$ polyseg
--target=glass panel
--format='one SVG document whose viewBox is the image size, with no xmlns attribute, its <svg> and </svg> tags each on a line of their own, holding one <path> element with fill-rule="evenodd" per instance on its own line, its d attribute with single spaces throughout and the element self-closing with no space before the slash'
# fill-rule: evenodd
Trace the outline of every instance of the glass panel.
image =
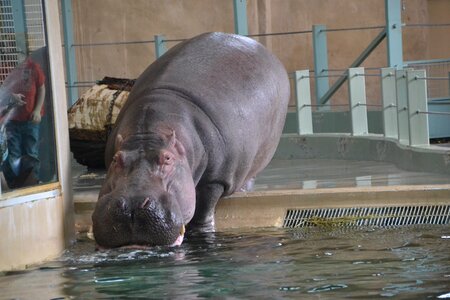
<svg viewBox="0 0 450 300">
<path fill-rule="evenodd" d="M 42 0 L 0 0 L 0 148 L 1 170 L 1 194 L 13 190 L 56 181 L 57 177 L 55 142 L 54 137 L 54 126 L 51 85 L 46 40 L 45 24 Z"/>
</svg>

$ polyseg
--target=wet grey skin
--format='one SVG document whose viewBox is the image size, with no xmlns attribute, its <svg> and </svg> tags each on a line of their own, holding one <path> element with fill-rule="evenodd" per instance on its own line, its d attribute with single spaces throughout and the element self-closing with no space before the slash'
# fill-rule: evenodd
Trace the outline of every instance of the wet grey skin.
<svg viewBox="0 0 450 300">
<path fill-rule="evenodd" d="M 158 245 L 179 245 L 183 242 L 184 230 L 214 231 L 214 212 L 217 201 L 247 185 L 270 161 L 279 142 L 285 120 L 289 99 L 289 80 L 285 69 L 279 60 L 260 44 L 252 39 L 237 35 L 221 33 L 205 33 L 177 45 L 148 67 L 136 81 L 108 139 L 105 154 L 105 164 L 109 169 L 92 217 L 94 234 L 98 248 L 130 247 L 146 247 Z"/>
</svg>

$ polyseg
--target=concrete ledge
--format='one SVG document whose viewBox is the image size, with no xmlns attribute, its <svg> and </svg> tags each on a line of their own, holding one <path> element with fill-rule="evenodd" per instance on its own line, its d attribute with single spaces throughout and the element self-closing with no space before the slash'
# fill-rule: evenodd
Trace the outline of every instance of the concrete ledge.
<svg viewBox="0 0 450 300">
<path fill-rule="evenodd" d="M 0 225 L 2 236 L 2 240 L 0 244 L 0 271 L 6 270 L 23 269 L 30 265 L 36 264 L 46 260 L 52 259 L 60 255 L 65 248 L 64 221 L 65 215 L 62 195 L 45 199 L 41 199 L 0 208 Z"/>
<path fill-rule="evenodd" d="M 276 159 L 306 159 L 311 158 L 376 161 L 389 162 L 404 170 L 446 174 L 450 174 L 450 148 L 434 146 L 413 147 L 401 144 L 397 140 L 387 139 L 380 135 L 373 134 L 362 136 L 352 136 L 348 134 L 321 134 L 307 135 L 287 134 L 282 136 L 281 140 L 274 157 Z"/>
<path fill-rule="evenodd" d="M 444 185 L 423 185 L 343 188 L 296 190 L 285 190 L 238 193 L 220 200 L 216 208 L 216 230 L 222 230 L 234 228 L 282 227 L 287 209 L 335 208 L 354 207 L 374 207 L 422 205 L 450 205 L 450 184 Z M 77 230 L 81 232 L 89 230 L 91 224 L 91 214 L 96 202 L 98 193 L 91 191 L 83 193 L 76 194 L 75 205 L 76 222 Z"/>
<path fill-rule="evenodd" d="M 230 197 L 222 199 L 218 204 L 216 210 L 216 228 L 220 230 L 234 228 L 274 227 L 282 227 L 285 216 L 288 209 L 336 208 L 404 206 L 433 205 L 450 205 L 450 185 L 426 185 L 418 186 L 370 187 L 358 188 L 342 188 L 307 190 L 290 190 L 244 193 L 237 193 Z"/>
</svg>

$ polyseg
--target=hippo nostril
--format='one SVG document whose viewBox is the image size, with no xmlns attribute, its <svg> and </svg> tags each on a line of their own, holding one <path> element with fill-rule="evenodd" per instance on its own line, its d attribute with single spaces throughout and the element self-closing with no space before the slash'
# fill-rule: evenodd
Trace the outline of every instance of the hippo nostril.
<svg viewBox="0 0 450 300">
<path fill-rule="evenodd" d="M 147 197 L 142 203 L 140 207 L 144 209 L 148 208 L 150 201 L 149 197 Z"/>
<path fill-rule="evenodd" d="M 127 204 L 125 199 L 118 199 L 116 203 L 117 207 L 120 211 L 126 211 L 127 209 Z"/>
</svg>

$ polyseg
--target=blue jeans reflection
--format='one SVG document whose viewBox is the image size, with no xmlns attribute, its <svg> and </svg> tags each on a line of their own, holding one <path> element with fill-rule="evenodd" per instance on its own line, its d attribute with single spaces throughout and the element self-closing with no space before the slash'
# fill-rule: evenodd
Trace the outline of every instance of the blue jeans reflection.
<svg viewBox="0 0 450 300">
<path fill-rule="evenodd" d="M 5 162 L 3 167 L 8 184 L 11 188 L 36 184 L 38 183 L 40 163 L 39 156 L 39 128 L 40 124 L 36 124 L 29 121 L 23 122 L 13 121 L 9 121 L 6 126 L 6 130 L 8 147 L 8 158 Z"/>
</svg>

